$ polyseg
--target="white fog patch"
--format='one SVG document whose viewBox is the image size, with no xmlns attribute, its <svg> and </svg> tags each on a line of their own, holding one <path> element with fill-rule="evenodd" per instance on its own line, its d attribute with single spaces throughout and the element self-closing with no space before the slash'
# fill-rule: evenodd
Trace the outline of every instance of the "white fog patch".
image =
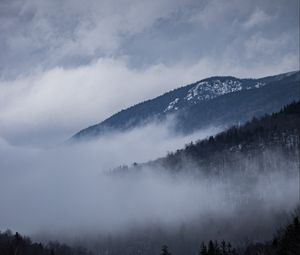
<svg viewBox="0 0 300 255">
<path fill-rule="evenodd" d="M 149 179 L 144 178 L 135 184 L 128 181 L 114 181 L 106 177 L 107 171 L 120 165 L 148 161 L 167 154 L 167 152 L 182 147 L 191 140 L 201 139 L 216 133 L 220 129 L 208 129 L 187 136 L 173 135 L 167 125 L 152 124 L 141 128 L 122 133 L 116 133 L 101 137 L 89 142 L 76 143 L 72 145 L 66 144 L 49 149 L 20 146 L 21 147 L 11 145 L 4 140 L 0 139 L 0 190 L 1 216 L 0 229 L 11 228 L 26 232 L 36 231 L 43 226 L 56 229 L 83 226 L 90 227 L 94 224 L 104 229 L 117 228 L 135 218 L 133 214 L 133 202 L 141 203 L 143 191 L 139 192 L 138 189 L 144 187 L 149 199 L 154 199 L 152 191 L 157 190 L 153 185 L 161 189 L 164 183 L 156 182 L 153 176 Z M 133 195 L 132 199 L 125 208 L 124 215 L 118 220 L 122 204 Z M 117 225 L 110 226 L 104 224 L 110 220 Z M 133 196 L 141 194 L 140 198 Z M 172 188 L 170 182 L 167 187 Z M 172 194 L 167 192 L 166 197 Z"/>
<path fill-rule="evenodd" d="M 92 233 L 111 234 L 124 233 L 135 226 L 146 227 L 155 224 L 170 227 L 178 227 L 183 223 L 195 221 L 200 226 L 214 219 L 223 220 L 237 220 L 237 214 L 241 216 L 243 224 L 251 222 L 255 214 L 269 215 L 292 211 L 297 203 L 298 179 L 292 174 L 286 175 L 282 169 L 273 169 L 268 173 L 260 174 L 255 182 L 246 193 L 241 192 L 246 181 L 241 178 L 220 178 L 195 175 L 191 174 L 193 169 L 186 168 L 182 174 L 175 176 L 161 169 L 146 169 L 136 173 L 123 176 L 112 176 L 107 174 L 107 170 L 123 164 L 130 164 L 136 161 L 143 162 L 166 154 L 168 150 L 173 150 L 192 140 L 199 138 L 204 138 L 216 132 L 216 130 L 207 130 L 187 137 L 173 136 L 167 131 L 167 127 L 158 125 L 150 125 L 142 128 L 119 134 L 115 133 L 90 142 L 71 145 L 65 145 L 47 150 L 12 146 L 1 139 L 0 146 L 0 200 L 1 208 L 0 229 L 11 228 L 26 234 L 32 234 L 42 231 L 57 233 L 62 233 L 66 236 L 82 233 Z M 251 214 L 243 212 L 246 208 L 251 209 Z"/>
</svg>

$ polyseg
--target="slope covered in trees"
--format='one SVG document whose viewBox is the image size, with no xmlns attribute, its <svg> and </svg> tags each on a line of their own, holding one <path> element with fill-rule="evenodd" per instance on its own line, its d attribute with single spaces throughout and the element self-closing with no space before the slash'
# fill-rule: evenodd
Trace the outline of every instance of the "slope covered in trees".
<svg viewBox="0 0 300 255">
<path fill-rule="evenodd" d="M 162 166 L 171 171 L 178 171 L 185 169 L 189 166 L 197 168 L 205 172 L 216 173 L 231 169 L 239 169 L 245 171 L 251 167 L 255 167 L 249 162 L 255 157 L 258 161 L 256 168 L 261 172 L 269 168 L 268 164 L 275 165 L 281 165 L 280 157 L 277 157 L 278 153 L 282 156 L 290 158 L 294 162 L 299 162 L 300 130 L 300 101 L 291 103 L 280 111 L 263 117 L 259 119 L 255 118 L 241 126 L 234 126 L 224 132 L 200 141 L 186 145 L 186 147 L 173 153 L 169 153 L 167 157 L 140 166 Z"/>
</svg>

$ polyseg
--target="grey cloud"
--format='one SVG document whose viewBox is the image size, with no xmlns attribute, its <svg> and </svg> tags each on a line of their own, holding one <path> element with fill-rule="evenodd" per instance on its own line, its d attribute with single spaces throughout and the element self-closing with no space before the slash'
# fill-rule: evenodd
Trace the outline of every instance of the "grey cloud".
<svg viewBox="0 0 300 255">
<path fill-rule="evenodd" d="M 25 1 L 1 1 L 1 22 L 0 31 L 4 35 L 0 41 L 3 51 L 0 63 L 1 76 L 5 77 L 32 69 L 60 66 L 75 66 L 89 62 L 100 57 L 117 57 L 126 55 L 135 67 L 144 66 L 155 63 L 173 64 L 182 61 L 191 63 L 202 58 L 222 58 L 222 53 L 228 45 L 240 38 L 242 45 L 257 32 L 272 40 L 280 39 L 282 33 L 288 33 L 291 38 L 297 39 L 297 31 L 299 26 L 297 10 L 299 6 L 298 1 L 267 0 L 261 1 L 238 1 L 234 0 L 226 1 L 137 1 L 133 0 L 123 1 L 90 1 L 84 4 L 80 1 L 73 0 L 57 1 L 39 1 L 31 0 Z M 294 54 L 297 47 L 293 45 L 285 44 L 279 50 L 281 54 L 276 61 L 281 61 L 282 56 Z M 247 66 L 248 60 L 240 55 L 239 62 Z M 240 51 L 234 53 L 239 56 Z M 267 55 L 264 62 L 268 62 Z"/>
<path fill-rule="evenodd" d="M 84 58 L 93 59 L 107 54 L 114 55 L 116 50 L 119 49 L 124 33 L 128 36 L 139 33 L 156 22 L 157 19 L 168 15 L 183 5 L 180 1 L 91 1 L 84 5 L 81 1 L 42 1 L 30 0 L 25 3 L 21 1 L 13 1 L 11 5 L 6 1 L 1 4 L 8 14 L 3 17 L 4 24 L 1 28 L 1 32 L 5 34 L 3 41 L 8 51 L 7 56 L 12 63 L 1 61 L 2 70 L 8 69 L 7 66 L 12 67 L 21 61 L 24 66 L 29 57 L 28 65 L 32 64 L 35 68 L 38 64 L 46 67 L 58 64 L 70 63 L 77 58 Z"/>
<path fill-rule="evenodd" d="M 259 26 L 272 21 L 272 16 L 270 16 L 262 10 L 260 9 L 256 9 L 251 15 L 247 21 L 243 24 L 244 27 L 249 29 L 255 27 L 255 26 Z"/>
</svg>

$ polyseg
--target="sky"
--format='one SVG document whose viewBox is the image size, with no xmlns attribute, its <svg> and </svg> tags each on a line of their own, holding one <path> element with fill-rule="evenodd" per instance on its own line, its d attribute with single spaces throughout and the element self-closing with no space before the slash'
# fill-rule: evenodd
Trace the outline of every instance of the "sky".
<svg viewBox="0 0 300 255">
<path fill-rule="evenodd" d="M 149 99 L 174 88 L 214 75 L 234 75 L 240 77 L 260 77 L 299 69 L 299 0 L 256 0 L 252 1 L 240 0 L 154 0 L 150 1 L 142 0 L 92 0 L 88 1 L 74 0 L 0 0 L 0 137 L 9 144 L 37 146 L 60 143 L 81 129 L 101 121 L 118 111 L 144 100 Z"/>
</svg>

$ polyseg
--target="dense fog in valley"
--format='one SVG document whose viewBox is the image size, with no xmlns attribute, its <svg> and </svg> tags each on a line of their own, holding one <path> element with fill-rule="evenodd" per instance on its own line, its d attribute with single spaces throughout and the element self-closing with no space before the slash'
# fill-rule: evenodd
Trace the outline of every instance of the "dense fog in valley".
<svg viewBox="0 0 300 255">
<path fill-rule="evenodd" d="M 3 229 L 8 227 L 29 233 L 36 231 L 40 228 L 63 229 L 73 226 L 77 227 L 84 226 L 88 229 L 100 219 L 98 227 L 108 230 L 118 228 L 116 225 L 125 223 L 134 209 L 129 206 L 128 210 L 120 210 L 121 203 L 133 201 L 135 196 L 139 194 L 142 198 L 136 198 L 138 203 L 143 201 L 142 196 L 143 192 L 137 192 L 138 188 L 144 189 L 143 185 L 138 181 L 136 187 L 132 186 L 135 181 L 130 184 L 128 180 L 109 180 L 104 173 L 120 165 L 147 161 L 156 158 L 182 146 L 186 143 L 197 138 L 204 138 L 209 135 L 216 133 L 218 129 L 205 130 L 189 136 L 172 136 L 165 125 L 150 125 L 145 127 L 120 134 L 111 134 L 94 141 L 85 143 L 71 144 L 67 142 L 61 145 L 47 149 L 34 147 L 18 147 L 10 145 L 3 139 L 0 143 L 0 163 L 1 173 L 0 182 L 2 210 L 1 211 L 0 228 Z M 155 180 L 154 176 L 145 189 L 154 200 L 151 191 L 155 192 Z M 112 217 L 110 224 L 106 217 Z M 101 221 L 106 225 L 101 227 Z M 161 184 L 157 183 L 157 189 Z M 19 216 L 22 210 L 22 217 Z"/>
<path fill-rule="evenodd" d="M 0 145 L 0 194 L 1 208 L 0 229 L 10 228 L 32 236 L 38 241 L 59 240 L 71 243 L 81 241 L 85 247 L 109 237 L 119 244 L 131 240 L 146 240 L 155 242 L 152 246 L 156 247 L 167 241 L 176 245 L 176 238 L 185 238 L 196 245 L 202 240 L 215 239 L 225 239 L 240 243 L 252 239 L 265 240 L 272 237 L 274 231 L 288 220 L 298 203 L 299 161 L 290 161 L 279 151 L 267 151 L 265 157 L 270 159 L 272 169 L 261 172 L 255 158 L 248 162 L 247 172 L 234 169 L 226 169 L 222 175 L 203 173 L 190 161 L 183 170 L 175 173 L 160 166 L 153 167 L 146 165 L 138 171 L 130 171 L 124 174 L 111 170 L 125 163 L 130 166 L 135 162 L 145 162 L 156 158 L 178 148 L 193 140 L 202 139 L 217 133 L 220 129 L 211 128 L 188 136 L 182 136 L 171 134 L 165 125 L 149 125 L 120 134 L 111 134 L 93 141 L 84 143 L 68 143 L 47 149 L 11 146 L 2 139 Z M 241 163 L 247 159 L 239 158 Z"/>
</svg>

